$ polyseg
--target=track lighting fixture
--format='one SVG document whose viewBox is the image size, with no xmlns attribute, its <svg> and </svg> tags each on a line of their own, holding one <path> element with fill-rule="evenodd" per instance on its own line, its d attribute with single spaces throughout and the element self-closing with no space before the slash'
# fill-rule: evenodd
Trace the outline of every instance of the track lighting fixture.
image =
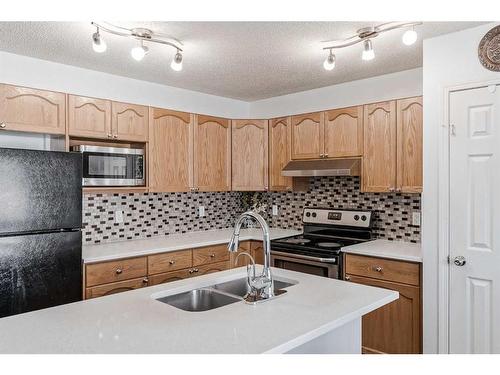
<svg viewBox="0 0 500 375">
<path fill-rule="evenodd" d="M 332 51 L 334 49 L 338 49 L 347 47 L 363 42 L 363 51 L 361 56 L 363 60 L 368 61 L 374 59 L 375 55 L 372 42 L 372 39 L 377 37 L 382 33 L 392 30 L 411 27 L 411 29 L 407 30 L 403 35 L 402 40 L 405 45 L 413 45 L 419 37 L 414 29 L 416 25 L 422 25 L 422 22 L 390 22 L 381 25 L 359 29 L 354 36 L 341 40 L 323 41 L 324 45 L 323 50 L 328 50 L 329 54 L 323 64 L 324 68 L 327 70 L 332 70 L 335 65 L 335 56 Z"/>
<path fill-rule="evenodd" d="M 135 60 L 140 61 L 144 59 L 145 55 L 149 53 L 149 48 L 143 43 L 154 43 L 161 44 L 172 47 L 176 49 L 176 53 L 170 66 L 173 70 L 178 71 L 182 70 L 182 66 L 183 52 L 182 48 L 183 44 L 178 40 L 168 36 L 153 32 L 152 30 L 144 28 L 135 28 L 129 29 L 112 25 L 108 23 L 104 24 L 99 24 L 92 22 L 91 24 L 96 27 L 96 31 L 92 37 L 94 51 L 100 53 L 106 51 L 106 45 L 100 33 L 101 31 L 115 35 L 124 37 L 128 37 L 140 41 L 140 45 L 131 49 L 131 55 Z"/>
<path fill-rule="evenodd" d="M 362 54 L 362 59 L 366 61 L 368 61 L 374 59 L 375 55 L 372 43 L 370 39 L 366 39 L 364 42 L 364 48 Z"/>
<path fill-rule="evenodd" d="M 106 43 L 102 37 L 101 36 L 99 31 L 99 27 L 98 26 L 96 31 L 92 36 L 92 42 L 93 50 L 98 53 L 102 53 L 102 52 L 106 51 L 107 47 Z"/>
<path fill-rule="evenodd" d="M 177 51 L 171 63 L 171 68 L 175 71 L 181 71 L 182 69 L 182 59 L 183 57 L 180 51 Z"/>
<path fill-rule="evenodd" d="M 331 48 L 329 54 L 323 64 L 324 69 L 328 71 L 333 70 L 335 66 L 335 56 L 332 51 Z"/>
</svg>

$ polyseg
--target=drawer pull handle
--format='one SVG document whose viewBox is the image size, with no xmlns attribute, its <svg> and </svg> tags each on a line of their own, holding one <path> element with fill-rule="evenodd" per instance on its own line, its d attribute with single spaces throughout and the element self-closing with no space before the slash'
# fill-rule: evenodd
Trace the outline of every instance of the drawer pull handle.
<svg viewBox="0 0 500 375">
<path fill-rule="evenodd" d="M 169 263 L 171 265 L 175 264 L 175 260 L 170 260 Z"/>
<path fill-rule="evenodd" d="M 119 269 L 115 269 L 117 270 L 115 271 L 117 275 L 121 274 L 123 272 L 122 269 L 118 268 Z"/>
<path fill-rule="evenodd" d="M 379 266 L 375 268 L 375 271 L 379 272 L 383 272 L 381 271 L 383 270 L 382 267 Z"/>
</svg>

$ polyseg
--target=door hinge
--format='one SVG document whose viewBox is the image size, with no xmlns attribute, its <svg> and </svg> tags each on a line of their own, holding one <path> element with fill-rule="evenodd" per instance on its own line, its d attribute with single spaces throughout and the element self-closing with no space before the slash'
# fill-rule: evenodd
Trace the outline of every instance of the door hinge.
<svg viewBox="0 0 500 375">
<path fill-rule="evenodd" d="M 450 264 L 450 257 L 448 254 L 447 259 L 447 263 Z"/>
<path fill-rule="evenodd" d="M 456 136 L 456 131 L 455 126 L 454 124 L 450 124 L 450 132 L 452 136 Z"/>
</svg>

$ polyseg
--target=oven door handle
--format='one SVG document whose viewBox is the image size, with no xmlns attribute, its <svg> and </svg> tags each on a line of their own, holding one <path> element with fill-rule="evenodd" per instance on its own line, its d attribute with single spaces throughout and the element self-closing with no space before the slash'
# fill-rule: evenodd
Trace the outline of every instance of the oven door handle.
<svg viewBox="0 0 500 375">
<path fill-rule="evenodd" d="M 272 255 L 276 255 L 284 257 L 291 258 L 301 259 L 314 261 L 324 263 L 336 264 L 337 262 L 335 258 L 325 258 L 315 257 L 303 255 L 298 254 L 281 252 L 273 250 L 272 249 L 271 254 Z"/>
</svg>

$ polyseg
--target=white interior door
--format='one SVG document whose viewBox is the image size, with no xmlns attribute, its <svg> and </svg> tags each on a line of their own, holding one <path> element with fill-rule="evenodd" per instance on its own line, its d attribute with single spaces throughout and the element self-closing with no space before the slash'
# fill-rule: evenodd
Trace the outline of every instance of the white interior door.
<svg viewBox="0 0 500 375">
<path fill-rule="evenodd" d="M 487 87 L 454 92 L 450 94 L 450 229 L 449 348 L 451 353 L 500 353 L 500 159 L 500 86 Z"/>
</svg>

